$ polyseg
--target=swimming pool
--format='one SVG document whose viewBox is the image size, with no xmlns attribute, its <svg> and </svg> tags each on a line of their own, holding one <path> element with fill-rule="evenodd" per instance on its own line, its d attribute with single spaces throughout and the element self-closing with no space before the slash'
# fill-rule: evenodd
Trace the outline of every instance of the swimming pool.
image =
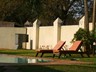
<svg viewBox="0 0 96 72">
<path fill-rule="evenodd" d="M 0 63 L 21 63 L 25 64 L 32 63 L 42 63 L 51 62 L 51 60 L 39 58 L 33 58 L 21 57 L 12 56 L 6 55 L 0 55 Z"/>
</svg>

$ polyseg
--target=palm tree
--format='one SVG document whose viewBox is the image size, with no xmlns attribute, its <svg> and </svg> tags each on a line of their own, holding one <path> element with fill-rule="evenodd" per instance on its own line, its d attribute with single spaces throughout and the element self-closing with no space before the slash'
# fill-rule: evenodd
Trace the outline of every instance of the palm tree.
<svg viewBox="0 0 96 72">
<path fill-rule="evenodd" d="M 90 35 L 89 30 L 89 17 L 88 13 L 89 15 L 88 8 L 88 0 L 84 0 L 84 4 L 85 16 L 85 20 L 84 27 L 87 33 L 87 37 Z M 90 50 L 91 50 L 90 46 L 86 41 L 85 47 L 85 51 L 89 53 L 90 55 Z"/>
<path fill-rule="evenodd" d="M 96 18 L 95 20 L 96 16 L 96 0 L 94 0 L 93 7 L 93 16 L 92 20 L 93 26 L 93 34 L 95 34 L 95 28 L 96 24 L 95 26 Z M 95 50 L 93 47 L 93 52 L 94 54 Z"/>
<path fill-rule="evenodd" d="M 84 4 L 85 12 L 85 24 L 84 22 L 85 25 L 84 26 L 85 30 L 89 31 L 89 23 L 88 10 L 88 3 L 87 5 L 88 0 L 84 0 Z"/>
<path fill-rule="evenodd" d="M 93 21 L 92 19 L 93 25 L 93 29 L 92 27 L 94 33 L 95 29 L 96 24 L 95 26 L 96 18 L 95 20 L 96 16 L 96 0 L 94 0 L 93 7 L 93 19 L 92 17 Z"/>
</svg>

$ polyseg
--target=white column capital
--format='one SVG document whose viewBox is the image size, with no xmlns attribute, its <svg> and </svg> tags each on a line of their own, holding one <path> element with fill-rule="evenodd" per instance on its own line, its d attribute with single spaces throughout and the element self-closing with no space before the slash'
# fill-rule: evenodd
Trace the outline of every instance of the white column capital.
<svg viewBox="0 0 96 72">
<path fill-rule="evenodd" d="M 41 21 L 37 19 L 33 22 L 33 26 L 36 27 L 40 25 L 41 23 Z"/>
<path fill-rule="evenodd" d="M 58 24 L 62 24 L 63 21 L 58 17 L 54 22 L 53 24 L 55 25 Z"/>
</svg>

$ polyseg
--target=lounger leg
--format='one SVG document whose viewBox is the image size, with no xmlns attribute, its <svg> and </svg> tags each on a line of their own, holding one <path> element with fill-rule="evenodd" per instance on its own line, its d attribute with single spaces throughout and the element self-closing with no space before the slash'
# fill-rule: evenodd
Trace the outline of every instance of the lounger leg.
<svg viewBox="0 0 96 72">
<path fill-rule="evenodd" d="M 88 53 L 86 53 L 89 58 L 90 56 L 90 54 Z"/>
<path fill-rule="evenodd" d="M 42 57 L 44 53 L 42 53 L 40 57 Z"/>
<path fill-rule="evenodd" d="M 55 56 L 55 54 L 53 54 L 53 59 Z"/>
<path fill-rule="evenodd" d="M 68 55 L 71 56 L 71 54 Z"/>
<path fill-rule="evenodd" d="M 61 53 L 59 53 L 59 57 L 58 58 L 62 57 L 61 56 Z"/>
<path fill-rule="evenodd" d="M 35 57 L 37 57 L 39 53 L 38 54 L 37 52 Z"/>
<path fill-rule="evenodd" d="M 80 50 L 81 52 L 80 53 L 81 57 L 85 57 L 83 56 L 84 52 L 83 53 L 81 48 Z"/>
<path fill-rule="evenodd" d="M 81 57 L 84 57 L 82 53 L 81 52 Z"/>
</svg>

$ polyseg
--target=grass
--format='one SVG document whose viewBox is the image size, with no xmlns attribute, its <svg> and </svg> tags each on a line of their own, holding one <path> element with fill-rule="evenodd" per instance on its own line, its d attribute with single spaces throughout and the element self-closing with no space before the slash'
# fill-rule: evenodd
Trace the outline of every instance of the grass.
<svg viewBox="0 0 96 72">
<path fill-rule="evenodd" d="M 57 66 L 53 65 L 43 66 L 44 65 L 39 66 L 41 65 L 22 65 L 24 66 L 20 65 L 22 66 L 11 66 L 13 67 L 9 66 L 7 68 L 9 67 L 10 71 L 11 72 L 11 70 L 14 69 L 16 69 L 16 72 L 96 72 L 96 67 L 83 66 L 77 65 L 55 65 Z M 1 67 L 0 68 L 1 71 L 0 72 L 5 72 L 5 68 L 3 66 Z M 12 68 L 12 69 L 11 69 L 11 68 Z"/>
<path fill-rule="evenodd" d="M 72 55 L 72 57 L 64 57 L 60 58 L 63 60 L 66 59 L 70 60 L 68 59 L 74 58 L 79 59 L 81 61 L 90 62 L 94 62 L 94 64 L 88 65 L 40 65 L 42 66 L 38 65 L 25 65 L 21 66 L 23 65 L 17 66 L 12 66 L 16 68 L 21 72 L 96 72 L 96 56 L 91 56 L 89 59 L 86 55 L 83 59 L 80 55 Z M 26 56 L 30 56 L 34 57 L 36 53 L 35 52 L 34 50 L 0 50 L 0 54 L 6 54 L 17 55 Z M 48 58 L 52 58 L 52 54 L 45 54 L 44 57 Z M 5 70 L 3 66 L 0 66 L 0 72 L 6 71 Z M 57 58 L 56 56 L 55 58 Z"/>
<path fill-rule="evenodd" d="M 35 56 L 35 51 L 33 50 L 0 50 L 0 54 L 6 54 L 17 55 L 30 56 Z"/>
<path fill-rule="evenodd" d="M 52 66 L 38 66 L 40 65 L 36 66 L 31 66 L 33 65 L 29 66 L 31 65 L 27 66 L 19 67 L 19 70 L 22 70 L 23 72 L 96 72 L 96 67 L 90 67 L 84 66 L 70 65 L 66 65 Z M 27 71 L 27 70 L 28 70 L 29 71 Z"/>
</svg>

